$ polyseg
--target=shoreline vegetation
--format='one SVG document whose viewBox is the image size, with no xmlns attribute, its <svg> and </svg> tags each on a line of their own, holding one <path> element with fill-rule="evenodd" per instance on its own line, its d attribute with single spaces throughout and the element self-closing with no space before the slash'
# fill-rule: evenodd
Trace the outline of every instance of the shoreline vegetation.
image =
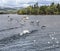
<svg viewBox="0 0 60 51">
<path fill-rule="evenodd" d="M 13 11 L 15 10 L 10 11 L 6 10 L 7 11 L 2 10 L 4 11 L 0 11 L 0 14 L 16 14 L 17 11 Z"/>
<path fill-rule="evenodd" d="M 38 2 L 33 5 L 34 6 L 29 6 L 26 8 L 21 9 L 17 11 L 17 14 L 22 15 L 60 15 L 60 4 L 59 3 L 55 4 L 54 2 L 52 3 L 50 4 L 52 5 L 45 6 L 47 5 L 42 6 L 38 6 Z"/>
<path fill-rule="evenodd" d="M 12 14 L 25 15 L 60 15 L 60 4 L 59 3 L 55 4 L 54 2 L 49 5 L 38 6 L 38 2 L 35 3 L 35 4 L 31 6 L 31 5 L 25 8 L 20 9 L 16 10 L 6 11 L 0 11 L 0 14 Z"/>
</svg>

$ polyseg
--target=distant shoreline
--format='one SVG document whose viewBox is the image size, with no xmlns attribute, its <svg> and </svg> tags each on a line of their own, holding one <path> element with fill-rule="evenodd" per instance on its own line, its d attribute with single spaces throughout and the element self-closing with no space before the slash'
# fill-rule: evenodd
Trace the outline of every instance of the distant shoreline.
<svg viewBox="0 0 60 51">
<path fill-rule="evenodd" d="M 14 14 L 14 15 L 29 15 L 29 14 Z M 0 14 L 0 15 L 11 15 L 7 13 L 7 14 Z M 57 14 L 49 14 L 50 15 L 52 16 Z M 46 14 L 41 14 L 42 15 L 45 16 Z M 38 15 L 35 15 L 35 16 L 38 16 Z M 12 16 L 13 14 L 11 14 Z M 59 13 L 58 15 L 60 15 Z M 33 15 L 33 14 L 30 14 Z M 47 15 L 48 15 L 48 14 Z"/>
<path fill-rule="evenodd" d="M 46 6 L 48 5 L 39 6 L 38 3 L 39 2 L 35 3 L 35 4 L 31 6 L 31 5 L 25 8 L 21 9 L 17 11 L 17 14 L 22 15 L 28 14 L 29 15 L 60 15 L 60 4 L 59 3 L 55 4 L 54 2 L 52 3 L 51 4 L 51 5 Z"/>
</svg>

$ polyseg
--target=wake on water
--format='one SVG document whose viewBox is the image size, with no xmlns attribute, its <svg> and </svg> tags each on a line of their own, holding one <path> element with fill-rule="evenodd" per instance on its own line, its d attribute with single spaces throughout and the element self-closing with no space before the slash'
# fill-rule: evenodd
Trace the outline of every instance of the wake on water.
<svg viewBox="0 0 60 51">
<path fill-rule="evenodd" d="M 48 51 L 52 49 L 60 48 L 60 43 L 56 43 L 56 42 L 55 43 L 50 43 L 49 41 L 48 43 L 41 43 L 41 44 L 36 43 L 36 40 L 34 40 L 30 42 L 30 41 L 26 42 L 23 41 L 23 43 L 21 44 L 21 43 L 17 43 L 15 44 L 15 42 L 25 39 L 26 37 L 30 36 L 30 35 L 35 34 L 38 30 L 24 30 L 21 33 L 13 34 L 12 36 L 9 37 L 6 37 L 0 40 L 0 51 L 7 51 L 6 49 L 8 49 L 8 51 L 9 51 L 9 49 L 15 49 L 16 48 L 18 49 L 19 48 L 20 50 L 19 51 L 21 50 L 20 48 L 23 48 L 23 47 L 25 48 L 25 47 L 28 47 L 26 49 L 28 48 L 28 51 L 29 49 L 35 49 L 35 51 L 44 51 L 46 50 Z M 11 27 L 12 28 L 2 29 L 2 30 L 0 30 L 0 32 L 8 31 L 9 30 L 17 29 L 22 27 Z M 42 30 L 45 30 L 46 26 L 43 26 L 41 27 Z M 33 21 L 31 22 L 33 24 L 34 22 Z M 54 38 L 51 38 L 54 39 Z M 38 22 L 38 21 L 37 22 Z M 39 35 L 38 35 L 39 36 Z M 44 36 L 45 36 L 45 35 Z M 45 37 L 46 38 L 46 37 Z M 32 38 L 31 38 L 32 39 Z M 37 40 L 38 40 L 38 39 Z M 47 39 L 46 39 L 47 40 Z M 37 49 L 37 50 L 36 50 Z"/>
<path fill-rule="evenodd" d="M 12 27 L 10 28 L 0 30 L 0 32 L 6 31 L 14 29 L 17 29 L 21 27 Z"/>
<path fill-rule="evenodd" d="M 31 31 L 27 30 L 31 33 L 29 33 L 25 32 L 27 33 L 21 32 L 23 33 L 14 34 L 13 36 L 4 38 L 0 40 L 0 44 L 7 44 L 14 41 L 15 40 L 22 38 L 26 38 L 25 37 L 30 35 L 30 34 L 35 32 L 39 30 L 33 30 Z M 21 34 L 23 35 L 20 35 Z"/>
<path fill-rule="evenodd" d="M 35 30 L 29 31 L 28 29 L 29 33 L 26 32 L 25 35 L 23 30 L 22 35 L 20 35 L 21 33 L 16 34 L 10 37 L 7 37 L 0 40 L 0 48 L 1 46 L 0 50 L 1 50 L 9 48 L 18 47 L 19 46 L 20 47 L 24 46 L 31 45 L 36 47 L 36 44 L 35 46 L 33 42 L 31 43 L 24 44 L 20 45 L 22 44 L 16 44 L 11 46 L 7 44 L 11 43 L 12 43 L 19 39 L 24 38 L 32 34 L 33 33 L 34 33 L 39 30 Z M 42 44 L 46 46 L 44 47 L 43 47 L 40 49 L 38 50 L 42 51 L 51 49 L 60 48 L 60 43 L 56 44 L 58 43 L 53 44 L 54 43 L 49 44 Z M 7 48 L 6 46 L 7 45 Z"/>
</svg>

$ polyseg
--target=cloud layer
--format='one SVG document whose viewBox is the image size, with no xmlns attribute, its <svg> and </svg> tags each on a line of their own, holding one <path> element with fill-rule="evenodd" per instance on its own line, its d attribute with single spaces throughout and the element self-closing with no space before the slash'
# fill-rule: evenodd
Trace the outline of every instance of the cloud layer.
<svg viewBox="0 0 60 51">
<path fill-rule="evenodd" d="M 47 5 L 53 2 L 57 3 L 60 2 L 60 0 L 0 0 L 0 6 L 13 7 L 26 7 L 30 5 L 32 5 L 37 2 L 40 4 L 38 5 Z"/>
</svg>

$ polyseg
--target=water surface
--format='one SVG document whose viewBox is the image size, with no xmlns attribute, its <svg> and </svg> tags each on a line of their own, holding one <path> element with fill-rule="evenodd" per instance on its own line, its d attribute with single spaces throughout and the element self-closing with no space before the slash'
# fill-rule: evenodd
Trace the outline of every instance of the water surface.
<svg viewBox="0 0 60 51">
<path fill-rule="evenodd" d="M 12 14 L 8 14 L 6 15 L 0 15 L 0 51 L 60 51 L 60 15 L 20 15 Z M 30 30 L 38 30 L 36 31 L 35 31 L 29 34 L 26 34 L 22 36 L 19 35 L 23 30 L 27 30 L 25 29 Z M 22 20 L 24 16 L 30 17 L 28 18 L 30 19 L 25 21 L 25 22 Z M 38 20 L 39 20 L 39 25 L 35 22 Z M 42 29 L 41 27 L 44 26 L 46 27 Z M 32 20 L 34 23 L 31 23 Z M 12 18 L 12 20 L 9 19 Z M 9 16 L 11 17 L 8 17 Z"/>
</svg>

